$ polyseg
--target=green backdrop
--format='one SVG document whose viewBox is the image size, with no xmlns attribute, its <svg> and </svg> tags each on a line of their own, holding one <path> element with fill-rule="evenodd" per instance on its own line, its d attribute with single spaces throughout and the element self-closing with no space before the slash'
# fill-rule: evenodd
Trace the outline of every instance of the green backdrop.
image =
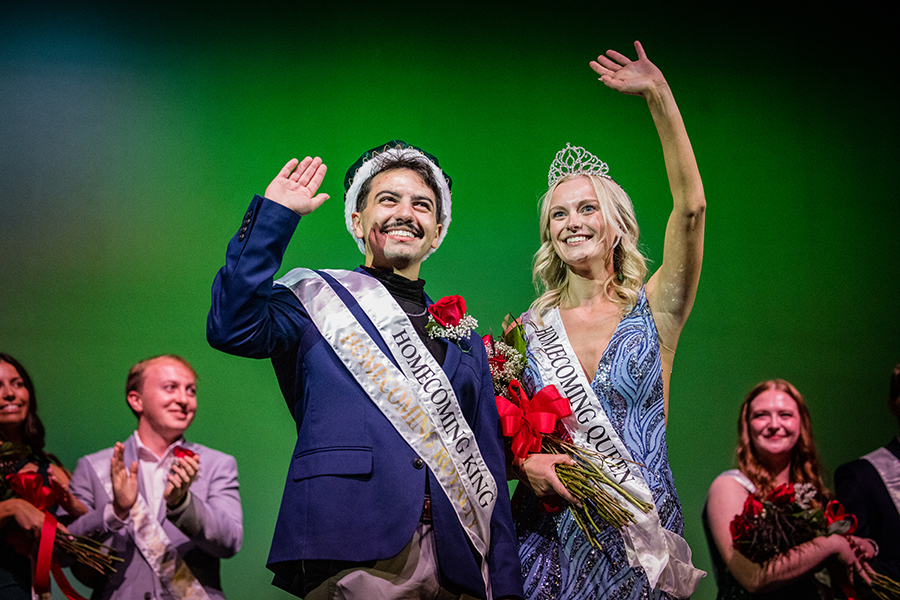
<svg viewBox="0 0 900 600">
<path fill-rule="evenodd" d="M 432 297 L 462 293 L 484 331 L 531 301 L 530 258 L 537 245 L 537 198 L 545 187 L 548 164 L 566 141 L 589 148 L 611 164 L 611 172 L 634 198 L 647 255 L 658 267 L 670 202 L 658 139 L 644 101 L 605 89 L 587 64 L 608 47 L 634 54 L 631 42 L 638 37 L 672 84 L 694 145 L 708 200 L 705 264 L 696 306 L 680 341 L 672 382 L 668 436 L 671 460 L 697 565 L 710 569 L 699 517 L 709 482 L 732 463 L 737 407 L 748 388 L 765 377 L 790 379 L 808 398 L 823 461 L 829 470 L 885 442 L 898 430 L 885 409 L 888 373 L 900 359 L 898 312 L 897 110 L 889 89 L 898 67 L 887 16 L 858 3 L 839 12 L 675 7 L 605 3 L 537 7 L 400 4 L 372 6 L 257 3 L 239 10 L 213 3 L 176 8 L 152 3 L 135 8 L 47 2 L 5 2 L 0 11 L 0 349 L 21 359 L 35 379 L 49 447 L 71 466 L 81 456 L 127 437 L 135 425 L 122 393 L 128 367 L 148 355 L 173 352 L 189 358 L 200 374 L 199 413 L 189 437 L 237 456 L 244 504 L 245 548 L 223 566 L 224 587 L 232 598 L 283 598 L 264 566 L 295 431 L 268 363 L 224 355 L 209 348 L 204 337 L 210 285 L 248 203 L 292 156 L 319 154 L 331 168 L 323 187 L 333 198 L 303 222 L 287 253 L 286 266 L 353 268 L 362 260 L 342 223 L 342 176 L 361 151 L 394 137 L 433 152 L 455 180 L 453 223 L 443 247 L 422 268 Z M 711 574 L 695 596 L 707 600 L 716 594 Z"/>
</svg>

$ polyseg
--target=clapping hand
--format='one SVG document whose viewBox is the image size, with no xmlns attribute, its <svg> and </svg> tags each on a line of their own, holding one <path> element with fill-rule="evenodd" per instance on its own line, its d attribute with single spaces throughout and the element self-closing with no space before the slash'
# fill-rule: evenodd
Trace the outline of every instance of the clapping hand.
<svg viewBox="0 0 900 600">
<path fill-rule="evenodd" d="M 88 509 L 80 500 L 70 493 L 69 488 L 70 475 L 64 468 L 51 464 L 48 468 L 49 479 L 52 487 L 56 492 L 59 504 L 71 515 L 75 517 L 88 513 Z"/>
<path fill-rule="evenodd" d="M 127 469 L 124 460 L 124 446 L 117 441 L 111 460 L 110 476 L 113 489 L 113 508 L 116 515 L 119 519 L 124 521 L 128 517 L 131 508 L 136 501 L 138 493 L 138 463 L 133 461 Z"/>
<path fill-rule="evenodd" d="M 668 86 L 661 71 L 648 58 L 640 42 L 636 41 L 634 45 L 639 58 L 634 62 L 624 55 L 614 50 L 608 50 L 605 55 L 598 56 L 597 60 L 590 63 L 591 68 L 600 75 L 600 79 L 607 87 L 626 94 L 638 95 L 646 97 L 647 93 Z"/>
<path fill-rule="evenodd" d="M 184 455 L 176 459 L 171 468 L 168 474 L 168 482 L 165 489 L 164 495 L 167 506 L 171 508 L 176 508 L 184 501 L 191 485 L 199 471 L 199 457 L 195 455 L 194 456 Z"/>
<path fill-rule="evenodd" d="M 307 156 L 301 162 L 294 158 L 287 163 L 266 189 L 265 197 L 292 210 L 301 216 L 305 216 L 316 209 L 330 197 L 327 193 L 316 194 L 328 169 L 319 157 L 313 158 Z"/>
</svg>

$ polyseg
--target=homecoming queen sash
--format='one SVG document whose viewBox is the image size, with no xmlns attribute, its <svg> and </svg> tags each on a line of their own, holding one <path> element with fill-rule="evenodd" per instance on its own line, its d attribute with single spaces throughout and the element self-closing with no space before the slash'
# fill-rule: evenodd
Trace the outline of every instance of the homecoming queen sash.
<svg viewBox="0 0 900 600">
<path fill-rule="evenodd" d="M 615 480 L 629 493 L 653 506 L 653 499 L 646 481 L 606 415 L 599 400 L 593 390 L 568 339 L 558 309 L 554 308 L 543 317 L 544 327 L 539 329 L 532 321 L 525 321 L 526 340 L 544 385 L 555 385 L 559 391 L 569 399 L 573 415 L 562 420 L 576 444 L 595 451 L 607 457 L 605 467 Z M 655 506 L 646 514 L 635 507 L 613 489 L 608 489 L 621 505 L 629 508 L 637 521 L 621 530 L 630 566 L 643 568 L 651 586 L 681 598 L 687 598 L 694 592 L 705 572 L 692 567 L 690 548 L 684 539 L 662 527 Z"/>
<path fill-rule="evenodd" d="M 497 491 L 496 482 L 487 468 L 476 442 L 474 434 L 463 416 L 449 379 L 419 337 L 407 316 L 386 289 L 375 278 L 357 272 L 328 270 L 322 271 L 334 278 L 352 295 L 375 326 L 400 368 L 382 351 L 325 279 L 316 272 L 302 268 L 293 270 L 277 282 L 289 288 L 300 301 L 325 340 L 372 401 L 430 469 L 453 506 L 460 523 L 480 556 L 481 568 L 488 599 L 492 597 L 488 572 L 487 558 L 490 546 L 490 522 Z"/>
</svg>

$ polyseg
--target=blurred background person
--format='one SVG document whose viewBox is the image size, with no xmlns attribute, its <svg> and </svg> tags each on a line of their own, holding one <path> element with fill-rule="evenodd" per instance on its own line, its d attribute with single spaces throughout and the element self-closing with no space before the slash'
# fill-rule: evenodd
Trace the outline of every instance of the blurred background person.
<svg viewBox="0 0 900 600">
<path fill-rule="evenodd" d="M 873 569 L 895 580 L 900 582 L 900 434 L 884 446 L 855 461 L 842 465 L 835 472 L 835 490 L 837 499 L 843 504 L 847 512 L 854 514 L 858 521 L 857 535 L 873 539 L 877 546 L 876 556 L 869 561 Z M 888 398 L 888 407 L 900 426 L 900 363 L 892 370 Z"/>
<path fill-rule="evenodd" d="M 185 439 L 183 435 L 194 419 L 197 408 L 195 371 L 186 360 L 173 354 L 145 359 L 131 368 L 126 381 L 126 401 L 138 420 L 136 431 L 122 443 L 79 459 L 72 480 L 72 493 L 84 502 L 89 511 L 69 525 L 72 533 L 89 536 L 111 547 L 125 562 L 107 577 L 78 578 L 95 589 L 92 598 L 133 600 L 139 598 L 224 598 L 220 575 L 220 559 L 232 557 L 240 549 L 243 538 L 242 515 L 236 460 L 231 456 Z"/>
<path fill-rule="evenodd" d="M 752 598 L 803 600 L 820 600 L 820 587 L 813 575 L 824 566 L 842 569 L 852 581 L 854 575 L 866 578 L 864 562 L 874 555 L 874 544 L 869 540 L 841 535 L 820 536 L 792 548 L 787 552 L 777 555 L 764 565 L 752 561 L 735 549 L 730 524 L 741 513 L 750 494 L 761 500 L 782 484 L 811 484 L 816 491 L 813 506 L 822 507 L 830 495 L 824 484 L 807 406 L 798 390 L 786 380 L 777 379 L 762 382 L 752 389 L 741 406 L 739 415 L 737 456 L 738 468 L 723 472 L 711 485 L 703 515 L 703 522 L 710 548 L 719 599 Z M 829 590 L 821 589 L 827 598 Z"/>
<path fill-rule="evenodd" d="M 10 355 L 0 352 L 0 598 L 12 600 L 20 599 L 32 600 L 32 552 L 36 550 L 44 520 L 44 513 L 26 500 L 17 497 L 8 484 L 7 476 L 19 473 L 35 473 L 42 477 L 43 485 L 55 489 L 59 506 L 74 517 L 86 511 L 85 507 L 68 492 L 69 474 L 56 457 L 44 451 L 45 429 L 38 415 L 35 391 L 31 378 L 22 365 Z"/>
</svg>

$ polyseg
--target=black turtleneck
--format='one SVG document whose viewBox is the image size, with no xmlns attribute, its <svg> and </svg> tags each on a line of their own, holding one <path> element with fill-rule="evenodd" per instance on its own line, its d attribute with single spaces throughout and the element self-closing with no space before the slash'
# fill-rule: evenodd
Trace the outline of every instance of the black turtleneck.
<svg viewBox="0 0 900 600">
<path fill-rule="evenodd" d="M 423 342 L 439 365 L 443 365 L 446 355 L 446 345 L 439 340 L 429 337 L 425 329 L 428 320 L 427 303 L 424 291 L 425 279 L 410 280 L 389 270 L 365 266 L 361 266 L 365 271 L 380 281 L 408 316 L 414 328 Z"/>
</svg>

